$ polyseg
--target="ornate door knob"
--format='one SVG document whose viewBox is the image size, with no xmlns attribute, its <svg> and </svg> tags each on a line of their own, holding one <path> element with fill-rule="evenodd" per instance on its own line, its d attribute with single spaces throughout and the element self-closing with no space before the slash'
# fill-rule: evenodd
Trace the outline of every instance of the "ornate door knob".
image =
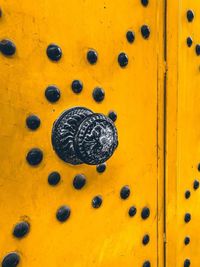
<svg viewBox="0 0 200 267">
<path fill-rule="evenodd" d="M 53 148 L 58 156 L 64 161 L 73 165 L 76 165 L 84 163 L 91 165 L 97 165 L 102 163 L 109 159 L 112 155 L 117 147 L 118 143 L 118 139 L 117 130 L 112 120 L 102 114 L 94 113 L 90 110 L 86 108 L 80 107 L 74 107 L 74 108 L 64 111 L 60 116 L 54 123 L 52 131 L 52 142 Z"/>
</svg>

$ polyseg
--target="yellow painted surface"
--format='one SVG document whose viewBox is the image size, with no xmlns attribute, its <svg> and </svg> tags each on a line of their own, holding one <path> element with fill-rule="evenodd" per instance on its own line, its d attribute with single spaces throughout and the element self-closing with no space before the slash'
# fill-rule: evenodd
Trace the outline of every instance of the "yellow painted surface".
<svg viewBox="0 0 200 267">
<path fill-rule="evenodd" d="M 148 8 L 144 8 L 138 0 L 129 1 L 111 0 L 99 1 L 87 0 L 61 1 L 23 0 L 16 1 L 1 0 L 3 15 L 0 21 L 0 38 L 9 38 L 16 44 L 17 52 L 11 59 L 0 55 L 1 96 L 0 100 L 1 112 L 1 140 L 0 159 L 1 165 L 0 188 L 0 260 L 10 251 L 17 251 L 21 258 L 19 266 L 32 267 L 46 266 L 59 267 L 67 266 L 74 267 L 102 267 L 141 266 L 145 260 L 149 260 L 153 266 L 163 266 L 163 82 L 163 30 L 164 4 L 159 0 L 150 2 Z M 119 147 L 107 165 L 106 173 L 99 175 L 94 167 L 84 165 L 80 166 L 71 166 L 62 162 L 53 151 L 50 139 L 53 122 L 64 110 L 74 106 L 84 106 L 96 112 L 107 114 L 109 110 L 116 110 L 118 117 L 116 124 L 119 134 Z M 27 152 L 34 147 L 38 147 L 44 151 L 44 161 L 37 167 L 30 167 L 25 160 Z M 29 220 L 31 227 L 30 233 L 23 239 L 18 240 L 11 235 L 14 225 L 23 219 Z M 45 87 L 52 84 L 57 85 L 61 91 L 61 99 L 55 104 L 48 103 L 44 96 Z M 58 63 L 51 62 L 46 55 L 46 48 L 51 43 L 57 43 L 62 49 L 64 55 Z M 57 221 L 55 215 L 58 208 L 65 204 L 70 206 L 72 212 L 69 220 L 62 224 Z M 25 125 L 26 117 L 30 114 L 37 114 L 41 120 L 41 127 L 35 132 L 28 130 Z M 83 172 L 87 178 L 87 185 L 80 191 L 76 191 L 72 185 L 73 176 Z M 105 100 L 100 104 L 95 103 L 92 97 L 92 89 L 97 86 L 103 87 L 106 93 Z M 50 187 L 47 182 L 48 174 L 53 171 L 60 171 L 62 178 L 60 184 L 54 188 Z M 89 47 L 97 50 L 99 57 L 98 63 L 94 66 L 89 65 L 85 58 Z M 85 85 L 81 95 L 75 95 L 70 88 L 73 79 L 81 79 Z M 117 62 L 119 52 L 127 52 L 130 61 L 126 68 L 121 69 Z M 131 195 L 128 200 L 122 201 L 118 195 L 123 184 L 131 187 Z M 91 199 L 98 194 L 103 196 L 103 205 L 97 211 L 91 207 Z M 143 40 L 139 28 L 144 24 L 150 25 L 151 33 L 149 40 Z M 137 34 L 135 41 L 131 46 L 127 41 L 125 35 L 130 28 Z M 146 206 L 152 211 L 150 216 L 145 222 L 141 218 L 141 209 Z M 137 207 L 137 215 L 133 218 L 129 218 L 128 211 L 133 204 Z M 150 242 L 145 248 L 142 244 L 142 239 L 145 234 L 150 234 Z"/>
</svg>

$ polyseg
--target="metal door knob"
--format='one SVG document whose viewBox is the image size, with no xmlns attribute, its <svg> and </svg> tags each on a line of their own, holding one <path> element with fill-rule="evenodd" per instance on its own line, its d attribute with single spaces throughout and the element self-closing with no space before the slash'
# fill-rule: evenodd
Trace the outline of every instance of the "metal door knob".
<svg viewBox="0 0 200 267">
<path fill-rule="evenodd" d="M 118 137 L 117 130 L 112 120 L 104 115 L 103 114 L 95 113 L 88 109 L 83 107 L 74 107 L 74 108 L 64 111 L 60 116 L 54 123 L 52 131 L 52 142 L 53 148 L 58 156 L 64 161 L 73 165 L 76 165 L 84 163 L 91 165 L 97 165 L 102 163 L 108 160 L 112 155 L 117 147 L 118 143 Z"/>
</svg>

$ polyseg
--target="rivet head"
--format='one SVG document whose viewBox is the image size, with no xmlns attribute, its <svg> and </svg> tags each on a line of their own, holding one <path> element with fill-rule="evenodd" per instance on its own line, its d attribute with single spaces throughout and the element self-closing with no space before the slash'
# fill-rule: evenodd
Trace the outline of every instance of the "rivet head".
<svg viewBox="0 0 200 267">
<path fill-rule="evenodd" d="M 13 231 L 13 235 L 17 238 L 21 238 L 28 234 L 30 227 L 30 226 L 28 222 L 21 222 L 17 224 L 16 224 Z"/>
<path fill-rule="evenodd" d="M 45 91 L 45 95 L 48 101 L 52 103 L 53 103 L 57 102 L 60 98 L 60 91 L 57 87 L 52 85 L 53 86 L 48 86 Z"/>
<path fill-rule="evenodd" d="M 186 259 L 184 262 L 184 267 L 189 267 L 191 263 L 189 259 Z"/>
<path fill-rule="evenodd" d="M 188 245 L 190 242 L 190 237 L 185 237 L 184 242 L 185 245 Z"/>
<path fill-rule="evenodd" d="M 141 0 L 141 4 L 146 7 L 147 5 L 148 7 L 149 1 L 149 0 Z"/>
<path fill-rule="evenodd" d="M 145 234 L 142 241 L 143 245 L 147 245 L 149 243 L 150 239 L 149 235 L 147 234 L 146 236 Z"/>
<path fill-rule="evenodd" d="M 71 212 L 70 208 L 67 206 L 61 206 L 58 210 L 56 214 L 56 216 L 57 220 L 61 222 L 65 222 L 70 216 Z"/>
<path fill-rule="evenodd" d="M 98 173 L 102 173 L 105 172 L 106 168 L 106 163 L 103 163 L 98 165 L 97 164 L 96 169 Z"/>
<path fill-rule="evenodd" d="M 57 61 L 61 59 L 62 55 L 62 51 L 61 49 L 58 45 L 54 44 L 50 44 L 47 48 L 47 51 L 46 52 L 49 59 L 53 61 Z"/>
<path fill-rule="evenodd" d="M 198 57 L 200 54 L 200 45 L 198 44 L 197 43 L 195 50 L 196 48 L 196 53 Z"/>
<path fill-rule="evenodd" d="M 184 219 L 184 220 L 186 223 L 190 222 L 191 218 L 191 214 L 190 213 L 186 213 Z"/>
<path fill-rule="evenodd" d="M 191 47 L 193 43 L 193 41 L 191 37 L 187 37 L 187 41 L 186 39 L 187 45 L 189 47 Z"/>
<path fill-rule="evenodd" d="M 194 18 L 194 12 L 192 10 L 188 10 L 186 15 L 187 17 L 188 22 L 192 22 Z"/>
<path fill-rule="evenodd" d="M 135 206 L 131 206 L 133 207 L 130 207 L 129 211 L 129 215 L 130 217 L 134 217 L 135 216 L 137 212 L 137 208 Z"/>
<path fill-rule="evenodd" d="M 83 85 L 81 81 L 79 80 L 74 80 L 72 83 L 71 87 L 73 92 L 77 94 L 79 94 L 82 90 L 83 89 Z"/>
<path fill-rule="evenodd" d="M 115 111 L 110 111 L 108 114 L 108 116 L 114 123 L 117 119 L 117 113 Z"/>
<path fill-rule="evenodd" d="M 150 261 L 145 261 L 143 265 L 143 267 L 151 267 L 151 265 Z"/>
<path fill-rule="evenodd" d="M 83 188 L 86 183 L 86 178 L 83 174 L 79 174 L 75 176 L 73 180 L 73 185 L 75 189 L 79 190 Z"/>
<path fill-rule="evenodd" d="M 39 117 L 35 115 L 31 115 L 27 117 L 26 122 L 27 127 L 32 130 L 35 130 L 39 128 L 41 122 L 40 121 Z"/>
<path fill-rule="evenodd" d="M 185 198 L 188 199 L 190 198 L 191 194 L 191 193 L 188 189 L 185 193 Z"/>
<path fill-rule="evenodd" d="M 96 102 L 102 102 L 103 101 L 105 97 L 105 93 L 103 89 L 98 87 L 94 89 L 93 92 L 93 97 Z"/>
<path fill-rule="evenodd" d="M 141 33 L 144 39 L 148 39 L 150 35 L 150 29 L 147 25 L 143 25 L 141 28 Z"/>
<path fill-rule="evenodd" d="M 142 220 L 143 218 L 144 220 L 148 218 L 150 215 L 150 209 L 148 207 L 144 207 L 141 213 Z"/>
<path fill-rule="evenodd" d="M 96 51 L 94 50 L 89 50 L 87 53 L 87 59 L 89 63 L 93 65 L 94 64 L 96 63 L 98 59 L 98 55 Z"/>
<path fill-rule="evenodd" d="M 195 189 L 196 191 L 199 187 L 199 181 L 197 180 L 195 180 L 193 184 L 194 191 Z"/>
<path fill-rule="evenodd" d="M 2 267 L 15 267 L 19 264 L 20 260 L 20 256 L 17 253 L 13 252 L 5 256 L 2 262 Z"/>
<path fill-rule="evenodd" d="M 7 39 L 3 39 L 2 41 L 1 39 L 0 46 L 0 51 L 1 51 L 3 55 L 7 56 L 11 56 L 15 54 L 16 50 L 16 48 L 15 44 L 11 41 Z"/>
<path fill-rule="evenodd" d="M 123 52 L 119 54 L 118 58 L 118 62 L 121 68 L 122 67 L 123 68 L 127 66 L 128 64 L 128 56 Z"/>
<path fill-rule="evenodd" d="M 43 153 L 40 149 L 36 148 L 32 148 L 34 149 L 31 149 L 28 153 L 26 157 L 27 162 L 31 165 L 34 166 L 38 165 L 42 160 L 43 158 Z"/>
<path fill-rule="evenodd" d="M 100 196 L 95 196 L 92 201 L 92 204 L 93 208 L 97 209 L 98 208 L 102 205 L 102 197 Z"/>
<path fill-rule="evenodd" d="M 61 177 L 59 173 L 55 171 L 51 173 L 50 173 L 48 177 L 48 181 L 49 185 L 54 186 L 56 186 L 60 181 Z"/>
<path fill-rule="evenodd" d="M 127 30 L 126 36 L 127 40 L 129 43 L 133 43 L 135 39 L 135 33 L 134 32 L 129 30 L 128 32 Z"/>
<path fill-rule="evenodd" d="M 125 185 L 127 186 L 123 186 L 121 189 L 120 194 L 121 199 L 125 199 L 124 200 L 128 198 L 130 195 L 130 189 L 128 185 Z"/>
</svg>

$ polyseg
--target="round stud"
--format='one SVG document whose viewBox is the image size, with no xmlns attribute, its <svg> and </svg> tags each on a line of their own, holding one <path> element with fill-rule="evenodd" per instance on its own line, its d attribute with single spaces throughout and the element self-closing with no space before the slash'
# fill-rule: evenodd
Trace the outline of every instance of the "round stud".
<svg viewBox="0 0 200 267">
<path fill-rule="evenodd" d="M 143 25 L 141 28 L 141 33 L 144 39 L 148 39 L 150 35 L 150 29 L 147 25 Z"/>
<path fill-rule="evenodd" d="M 73 181 L 73 185 L 75 189 L 79 190 L 83 188 L 86 183 L 86 178 L 83 174 L 79 174 L 75 176 Z"/>
<path fill-rule="evenodd" d="M 121 189 L 120 194 L 121 199 L 125 199 L 124 200 L 128 198 L 130 195 L 130 189 L 128 185 L 125 185 L 127 186 L 123 186 Z"/>
<path fill-rule="evenodd" d="M 56 214 L 56 216 L 57 220 L 61 222 L 65 222 L 70 216 L 71 212 L 70 208 L 67 206 L 63 206 L 59 208 Z"/>
<path fill-rule="evenodd" d="M 15 54 L 16 50 L 16 48 L 15 44 L 11 41 L 7 39 L 3 39 L 2 41 L 1 39 L 0 46 L 0 51 L 1 51 L 3 55 L 7 56 L 11 56 Z"/>
<path fill-rule="evenodd" d="M 1 7 L 0 10 L 0 18 L 1 18 L 3 13 Z"/>
<path fill-rule="evenodd" d="M 30 229 L 30 226 L 28 222 L 21 222 L 16 225 L 15 226 L 13 231 L 13 235 L 17 238 L 22 238 L 27 235 Z"/>
<path fill-rule="evenodd" d="M 150 215 L 150 209 L 148 207 L 144 207 L 141 213 L 142 220 L 143 218 L 144 220 L 148 218 Z"/>
<path fill-rule="evenodd" d="M 100 196 L 95 196 L 92 201 L 92 204 L 93 208 L 97 209 L 98 208 L 102 205 L 102 197 Z"/>
<path fill-rule="evenodd" d="M 149 235 L 146 235 L 144 236 L 142 241 L 143 245 L 147 245 L 149 243 L 150 239 Z"/>
<path fill-rule="evenodd" d="M 147 7 L 149 3 L 149 0 L 141 0 L 141 4 L 145 7 Z"/>
<path fill-rule="evenodd" d="M 94 50 L 89 50 L 87 53 L 87 59 L 89 63 L 93 65 L 97 62 L 98 58 L 98 55 L 96 51 Z"/>
<path fill-rule="evenodd" d="M 57 172 L 53 172 L 51 173 L 50 173 L 48 177 L 48 181 L 49 185 L 54 186 L 56 186 L 60 181 L 61 177 L 59 173 Z"/>
<path fill-rule="evenodd" d="M 104 100 L 105 96 L 105 93 L 103 89 L 98 87 L 94 89 L 93 92 L 93 97 L 96 102 L 100 102 Z"/>
<path fill-rule="evenodd" d="M 200 45 L 198 44 L 197 43 L 195 50 L 196 48 L 196 53 L 198 57 L 200 54 Z"/>
<path fill-rule="evenodd" d="M 106 169 L 106 165 L 107 164 L 103 163 L 97 166 L 96 167 L 97 172 L 99 173 L 103 173 Z"/>
<path fill-rule="evenodd" d="M 128 56 L 123 52 L 119 54 L 118 58 L 118 62 L 120 66 L 121 68 L 122 66 L 122 68 L 127 66 L 128 64 Z"/>
<path fill-rule="evenodd" d="M 187 17 L 188 22 L 192 22 L 194 18 L 194 12 L 192 10 L 188 10 L 186 15 Z"/>
<path fill-rule="evenodd" d="M 72 83 L 71 87 L 73 92 L 77 94 L 79 94 L 82 90 L 83 89 L 83 85 L 81 81 L 79 80 L 74 80 Z"/>
<path fill-rule="evenodd" d="M 130 207 L 129 211 L 129 215 L 130 217 L 134 217 L 136 215 L 137 211 L 136 207 L 132 206 L 133 207 Z"/>
<path fill-rule="evenodd" d="M 188 199 L 190 198 L 191 194 L 191 193 L 188 189 L 185 193 L 185 198 Z"/>
<path fill-rule="evenodd" d="M 186 39 L 187 45 L 189 47 L 191 47 L 193 43 L 193 41 L 191 37 L 187 37 L 187 41 Z"/>
<path fill-rule="evenodd" d="M 190 222 L 191 218 L 191 214 L 190 213 L 186 213 L 184 219 L 185 223 L 186 223 Z"/>
<path fill-rule="evenodd" d="M 32 148 L 34 149 L 31 149 L 28 153 L 26 157 L 27 162 L 31 165 L 34 166 L 38 165 L 42 160 L 43 158 L 43 153 L 40 149 L 36 148 Z"/>
<path fill-rule="evenodd" d="M 185 237 L 184 242 L 185 245 L 188 245 L 190 242 L 190 237 Z"/>
<path fill-rule="evenodd" d="M 5 256 L 2 262 L 2 267 L 15 267 L 19 264 L 20 260 L 20 256 L 17 253 L 13 252 Z"/>
<path fill-rule="evenodd" d="M 199 181 L 197 180 L 195 180 L 193 184 L 194 191 L 195 189 L 196 191 L 199 187 Z"/>
<path fill-rule="evenodd" d="M 127 41 L 130 43 L 133 43 L 135 39 L 135 33 L 132 31 L 128 31 L 126 34 Z"/>
<path fill-rule="evenodd" d="M 200 162 L 197 167 L 197 168 L 200 173 Z"/>
<path fill-rule="evenodd" d="M 61 49 L 58 45 L 54 44 L 50 44 L 47 48 L 47 51 L 46 52 L 49 59 L 53 61 L 57 61 L 61 59 L 62 55 L 62 51 Z"/>
<path fill-rule="evenodd" d="M 151 265 L 150 261 L 145 261 L 143 265 L 143 267 L 151 267 Z"/>
<path fill-rule="evenodd" d="M 45 94 L 46 98 L 49 102 L 53 103 L 57 102 L 60 98 L 60 91 L 57 87 L 52 85 L 53 86 L 48 86 L 45 91 Z"/>
<path fill-rule="evenodd" d="M 27 117 L 26 122 L 27 127 L 32 130 L 37 130 L 35 129 L 39 128 L 41 122 L 40 121 L 39 117 L 35 115 L 29 115 L 31 116 Z"/>
<path fill-rule="evenodd" d="M 110 111 L 108 114 L 108 116 L 114 123 L 117 119 L 117 113 L 115 111 Z"/>
<path fill-rule="evenodd" d="M 191 263 L 189 259 L 186 259 L 184 262 L 184 267 L 189 267 Z"/>
</svg>

